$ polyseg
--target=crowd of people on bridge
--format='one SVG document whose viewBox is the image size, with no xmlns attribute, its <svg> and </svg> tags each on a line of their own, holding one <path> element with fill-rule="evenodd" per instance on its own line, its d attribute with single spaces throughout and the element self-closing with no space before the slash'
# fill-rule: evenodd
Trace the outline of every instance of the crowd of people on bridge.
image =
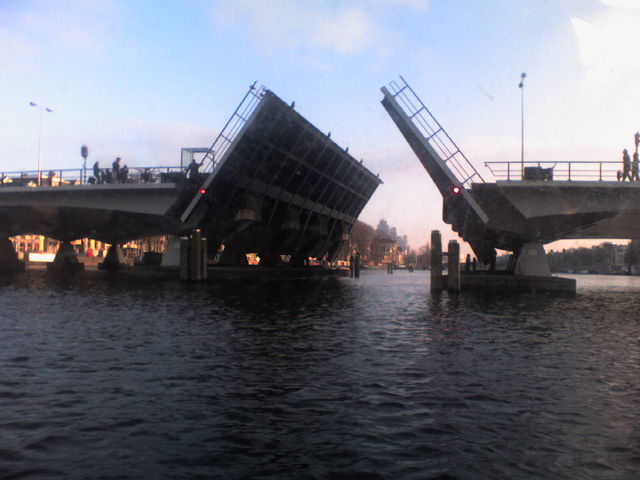
<svg viewBox="0 0 640 480">
<path fill-rule="evenodd" d="M 93 177 L 89 178 L 89 183 L 97 184 L 110 183 L 129 183 L 129 169 L 125 163 L 122 167 L 120 164 L 121 158 L 117 157 L 113 163 L 111 169 L 100 169 L 99 163 L 97 160 L 93 166 Z M 141 180 L 145 183 L 152 181 L 150 174 L 148 171 L 149 175 L 143 180 L 143 174 L 141 174 Z"/>
<path fill-rule="evenodd" d="M 165 167 L 148 168 L 134 168 L 134 172 L 131 176 L 127 164 L 121 165 L 122 159 L 118 156 L 112 164 L 111 168 L 101 168 L 98 160 L 92 165 L 93 175 L 85 181 L 89 184 L 118 184 L 135 183 L 180 182 L 187 178 L 190 183 L 197 184 L 203 180 L 203 175 L 199 171 L 201 164 L 192 159 L 191 163 L 185 168 L 178 169 L 171 167 L 166 167 L 166 172 L 161 172 Z M 80 174 L 80 179 L 70 179 L 63 175 L 64 169 L 58 172 L 51 170 L 46 174 L 38 172 L 31 174 L 31 172 L 23 172 L 18 176 L 10 176 L 0 173 L 0 187 L 9 186 L 41 186 L 78 185 L 82 184 L 83 170 Z"/>
<path fill-rule="evenodd" d="M 623 181 L 627 180 L 631 182 L 636 182 L 640 181 L 639 177 L 640 175 L 640 163 L 638 150 L 640 143 L 640 132 L 636 132 L 634 135 L 635 151 L 633 154 L 633 161 L 631 158 L 627 149 L 623 149 L 622 158 L 623 168 L 617 172 L 617 177 L 618 181 Z"/>
<path fill-rule="evenodd" d="M 117 157 L 112 164 L 112 168 L 101 169 L 98 160 L 93 164 L 93 177 L 90 177 L 88 181 L 91 184 L 135 183 L 153 183 L 157 180 L 150 168 L 144 168 L 140 173 L 139 180 L 136 178 L 132 180 L 129 176 L 129 167 L 125 164 L 121 166 L 121 158 Z M 193 159 L 183 174 L 176 173 L 175 175 L 187 175 L 190 180 L 197 180 L 199 177 L 199 170 L 200 164 Z"/>
</svg>

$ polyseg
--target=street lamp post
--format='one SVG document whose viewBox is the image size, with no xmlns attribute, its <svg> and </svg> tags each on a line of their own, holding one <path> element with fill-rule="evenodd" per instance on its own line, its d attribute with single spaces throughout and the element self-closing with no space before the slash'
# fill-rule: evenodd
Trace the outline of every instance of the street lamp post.
<svg viewBox="0 0 640 480">
<path fill-rule="evenodd" d="M 38 145 L 37 170 L 37 185 L 40 186 L 41 182 L 41 146 L 42 126 L 43 108 L 47 113 L 52 113 L 53 111 L 51 108 L 36 104 L 35 102 L 31 101 L 29 106 L 35 107 L 39 109 L 39 122 Z"/>
<path fill-rule="evenodd" d="M 526 77 L 526 73 L 523 72 L 521 75 L 521 80 L 519 84 L 519 87 L 521 91 L 521 180 L 525 179 L 524 178 L 524 80 Z"/>
</svg>

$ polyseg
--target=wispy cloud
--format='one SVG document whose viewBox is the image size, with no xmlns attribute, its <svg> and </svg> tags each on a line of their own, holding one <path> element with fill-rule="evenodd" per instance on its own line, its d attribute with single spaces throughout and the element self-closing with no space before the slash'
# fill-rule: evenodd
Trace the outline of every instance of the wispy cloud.
<svg viewBox="0 0 640 480">
<path fill-rule="evenodd" d="M 350 8 L 338 12 L 334 18 L 326 18 L 319 22 L 314 30 L 312 30 L 310 40 L 319 46 L 334 50 L 340 54 L 349 55 L 354 55 L 367 50 L 374 43 L 377 28 L 374 24 L 372 19 L 365 11 L 354 8 Z"/>
<path fill-rule="evenodd" d="M 28 73 L 32 71 L 33 61 L 37 52 L 37 47 L 27 36 L 4 29 L 0 28 L 0 63 L 3 67 L 4 73 Z"/>
<path fill-rule="evenodd" d="M 631 8 L 640 9 L 640 3 L 636 0 L 600 0 L 602 4 L 611 7 L 627 8 Z"/>
<path fill-rule="evenodd" d="M 571 20 L 577 43 L 580 62 L 583 68 L 582 82 L 577 85 L 580 97 L 584 99 L 581 105 L 577 105 L 575 115 L 580 116 L 587 110 L 597 119 L 598 112 L 606 112 L 608 118 L 593 122 L 581 122 L 589 126 L 593 134 L 617 143 L 625 141 L 630 134 L 622 134 L 628 129 L 637 130 L 637 112 L 640 108 L 640 66 L 637 47 L 640 43 L 640 32 L 638 28 L 640 21 L 640 11 L 625 9 L 607 9 L 600 14 L 589 19 L 573 18 Z"/>
<path fill-rule="evenodd" d="M 609 18 L 602 25 L 577 18 L 571 19 L 578 43 L 580 60 L 588 71 L 587 81 L 597 84 L 614 81 L 628 74 L 639 70 L 636 60 L 638 40 L 640 40 L 640 32 L 636 31 L 638 18 L 621 17 Z"/>
<path fill-rule="evenodd" d="M 40 44 L 43 49 L 59 48 L 78 53 L 94 53 L 103 49 L 113 37 L 112 31 L 117 23 L 118 13 L 118 7 L 114 0 L 61 0 L 57 1 L 43 0 L 38 0 L 18 9 L 6 13 L 8 17 L 4 27 L 16 36 L 30 39 L 30 45 L 34 46 Z"/>
<path fill-rule="evenodd" d="M 382 47 L 396 40 L 396 34 L 385 29 L 384 20 L 387 13 L 394 8 L 411 9 L 422 12 L 427 9 L 428 2 L 424 0 L 374 0 L 333 5 L 321 1 L 283 0 L 276 2 L 266 2 L 259 0 L 227 0 L 215 3 L 211 14 L 218 25 L 230 25 L 239 26 L 247 31 L 262 50 L 268 54 L 273 54 L 281 50 L 293 50 L 297 49 L 326 51 L 346 56 L 353 56 L 374 51 L 383 51 Z"/>
</svg>

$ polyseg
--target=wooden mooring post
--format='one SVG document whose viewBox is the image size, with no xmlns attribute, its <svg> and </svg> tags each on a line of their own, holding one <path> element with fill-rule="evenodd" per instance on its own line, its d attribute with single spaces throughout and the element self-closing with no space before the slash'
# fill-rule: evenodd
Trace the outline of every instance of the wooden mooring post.
<svg viewBox="0 0 640 480">
<path fill-rule="evenodd" d="M 431 265 L 431 292 L 440 292 L 443 288 L 442 265 L 442 251 L 441 236 L 439 230 L 433 230 L 431 233 L 431 251 L 430 255 Z"/>
<path fill-rule="evenodd" d="M 200 229 L 195 229 L 189 237 L 182 237 L 180 244 L 180 277 L 182 280 L 195 281 L 207 280 L 207 248 L 206 239 L 202 238 Z"/>
<path fill-rule="evenodd" d="M 460 269 L 460 246 L 456 240 L 450 240 L 448 246 L 448 264 L 447 287 L 449 293 L 459 293 L 461 284 Z"/>
<path fill-rule="evenodd" d="M 360 254 L 361 253 L 357 252 L 350 256 L 350 276 L 355 278 L 359 278 L 360 274 Z"/>
</svg>

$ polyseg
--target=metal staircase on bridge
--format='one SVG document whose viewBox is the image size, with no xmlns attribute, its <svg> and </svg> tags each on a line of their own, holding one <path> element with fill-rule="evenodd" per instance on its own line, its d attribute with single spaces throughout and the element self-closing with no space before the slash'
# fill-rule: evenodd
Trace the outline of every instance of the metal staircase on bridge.
<svg viewBox="0 0 640 480">
<path fill-rule="evenodd" d="M 490 219 L 472 195 L 470 188 L 473 183 L 485 183 L 483 178 L 401 75 L 400 82 L 392 81 L 389 86 L 380 88 L 384 96 L 383 105 L 433 180 L 443 197 L 443 219 L 471 245 L 479 259 L 487 264 L 496 251 L 487 242 L 485 236 L 486 225 Z"/>
<path fill-rule="evenodd" d="M 215 177 L 219 169 L 224 163 L 228 154 L 232 149 L 230 148 L 234 143 L 251 117 L 255 112 L 264 94 L 265 90 L 264 86 L 256 87 L 256 81 L 251 86 L 234 112 L 216 138 L 200 163 L 203 173 L 207 174 L 203 182 L 198 189 L 195 195 L 181 216 L 181 222 L 186 223 L 195 208 L 206 193 L 208 188 Z"/>
<path fill-rule="evenodd" d="M 460 186 L 466 188 L 470 187 L 472 183 L 484 182 L 483 178 L 449 135 L 402 76 L 399 76 L 401 84 L 393 80 L 389 85 L 392 96 L 410 121 L 439 155 L 440 159 L 450 170 L 458 181 Z M 387 88 L 383 87 L 383 93 L 388 94 Z"/>
</svg>

